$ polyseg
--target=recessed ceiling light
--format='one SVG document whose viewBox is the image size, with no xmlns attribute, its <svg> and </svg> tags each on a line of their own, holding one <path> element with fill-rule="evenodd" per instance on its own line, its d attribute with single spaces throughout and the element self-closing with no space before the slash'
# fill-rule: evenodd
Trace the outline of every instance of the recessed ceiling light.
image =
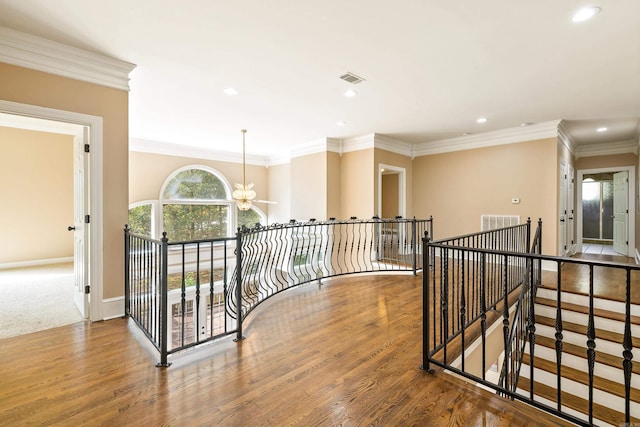
<svg viewBox="0 0 640 427">
<path fill-rule="evenodd" d="M 534 123 L 528 122 L 524 122 L 519 125 L 522 127 L 526 127 L 531 125 Z"/>
<path fill-rule="evenodd" d="M 224 93 L 230 96 L 234 96 L 238 94 L 239 93 L 235 88 L 229 87 L 225 89 L 224 88 Z"/>
<path fill-rule="evenodd" d="M 477 123 L 485 123 L 487 122 L 487 118 L 483 117 L 481 117 L 476 120 Z"/>
<path fill-rule="evenodd" d="M 601 128 L 597 128 L 597 132 L 604 132 L 608 130 L 608 128 L 606 127 L 599 127 Z"/>
<path fill-rule="evenodd" d="M 336 125 L 339 126 L 345 126 L 346 124 L 346 122 L 344 121 L 340 121 L 336 122 Z"/>
<path fill-rule="evenodd" d="M 585 21 L 591 18 L 600 12 L 600 8 L 598 7 L 587 7 L 582 9 L 581 9 L 572 16 L 572 21 L 575 22 L 580 22 Z"/>
<path fill-rule="evenodd" d="M 352 89 L 348 89 L 344 94 L 345 97 L 353 97 L 357 95 L 357 93 L 356 91 Z"/>
</svg>

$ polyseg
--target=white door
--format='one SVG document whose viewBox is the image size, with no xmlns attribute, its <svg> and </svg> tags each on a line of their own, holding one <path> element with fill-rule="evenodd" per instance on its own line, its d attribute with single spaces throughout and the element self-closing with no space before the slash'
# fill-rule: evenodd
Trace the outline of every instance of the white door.
<svg viewBox="0 0 640 427">
<path fill-rule="evenodd" d="M 567 166 L 563 161 L 560 165 L 560 171 L 559 200 L 560 204 L 559 215 L 559 228 L 558 232 L 559 238 L 559 250 L 558 252 L 560 256 L 564 256 L 567 252 L 567 236 L 566 232 L 567 218 L 567 170 Z"/>
<path fill-rule="evenodd" d="M 573 255 L 576 251 L 575 239 L 574 234 L 574 217 L 575 219 L 574 207 L 575 203 L 574 202 L 574 170 L 572 165 L 568 165 L 568 177 L 567 181 L 568 185 L 567 200 L 567 213 L 566 230 L 567 234 L 566 243 L 568 247 L 567 252 L 568 255 Z"/>
<path fill-rule="evenodd" d="M 88 191 L 89 187 L 88 182 L 88 167 L 89 153 L 85 151 L 85 141 L 88 141 L 88 127 L 85 127 L 82 135 L 74 137 L 74 226 L 68 228 L 74 231 L 74 276 L 75 280 L 74 301 L 79 310 L 84 318 L 89 318 L 89 301 L 88 278 L 89 274 L 88 263 L 89 258 L 88 253 L 89 245 L 88 200 Z"/>
<path fill-rule="evenodd" d="M 628 256 L 628 217 L 629 213 L 628 208 L 628 171 L 614 173 L 614 188 L 613 209 L 614 213 L 613 232 L 613 239 L 614 241 L 613 248 L 615 252 Z"/>
</svg>

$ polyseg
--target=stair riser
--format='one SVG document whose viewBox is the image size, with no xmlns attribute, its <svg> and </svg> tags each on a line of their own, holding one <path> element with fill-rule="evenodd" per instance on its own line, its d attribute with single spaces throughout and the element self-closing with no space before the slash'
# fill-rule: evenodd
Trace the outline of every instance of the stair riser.
<svg viewBox="0 0 640 427">
<path fill-rule="evenodd" d="M 562 412 L 572 415 L 580 419 L 585 419 L 585 415 L 568 407 L 562 406 Z M 536 401 L 547 405 L 557 410 L 557 406 L 556 402 L 551 401 L 547 399 L 540 397 L 536 397 Z M 599 426 L 608 427 L 620 427 L 620 425 L 614 425 L 607 423 L 594 419 L 594 423 Z M 518 389 L 516 393 L 521 394 L 528 396 L 528 392 L 524 391 L 525 390 Z"/>
<path fill-rule="evenodd" d="M 601 339 L 596 338 L 596 352 L 601 352 L 620 357 L 623 357 L 624 348 L 621 344 Z M 583 335 L 569 331 L 563 331 L 563 343 L 575 344 L 576 345 L 586 347 L 587 343 L 586 334 Z M 537 324 L 536 327 L 536 336 L 544 336 L 555 340 L 555 329 L 549 326 Z M 633 360 L 640 360 L 640 349 L 636 348 L 632 348 Z"/>
<path fill-rule="evenodd" d="M 619 313 L 625 313 L 625 305 L 623 302 L 615 301 L 599 298 L 594 298 L 594 308 L 597 308 Z M 561 292 L 561 300 L 568 303 L 577 304 L 587 307 L 589 306 L 589 300 L 588 296 L 565 292 Z M 544 288 L 538 288 L 537 295 L 538 297 L 556 300 L 557 296 L 557 292 L 555 290 Z M 635 316 L 640 316 L 640 306 L 636 305 L 631 305 L 631 314 Z"/>
<path fill-rule="evenodd" d="M 624 413 L 625 407 L 625 403 L 624 398 L 611 394 L 605 391 L 593 388 L 593 401 L 601 405 L 609 407 L 621 413 Z M 588 396 L 589 390 L 588 386 L 566 378 L 562 379 L 562 390 L 575 396 L 586 399 Z M 557 386 L 556 377 L 554 374 L 536 368 L 534 371 L 534 378 L 536 382 L 544 384 L 554 388 Z M 640 403 L 631 401 L 630 405 L 631 415 L 640 414 Z M 520 375 L 528 379 L 530 372 L 529 366 L 523 364 Z"/>
<path fill-rule="evenodd" d="M 598 362 L 596 361 L 594 368 L 594 375 L 606 379 L 624 384 L 624 376 L 621 368 L 612 367 Z M 566 366 L 586 372 L 588 371 L 588 361 L 584 358 L 564 353 L 562 355 L 562 365 Z M 535 358 L 543 358 L 555 363 L 556 359 L 555 349 L 547 348 L 549 347 L 536 346 L 535 351 Z M 632 374 L 631 379 L 631 385 L 633 388 L 640 389 L 640 375 Z"/>
<path fill-rule="evenodd" d="M 625 326 L 623 322 L 600 317 L 594 316 L 594 324 L 595 328 L 623 334 Z M 589 319 L 589 315 L 566 310 L 562 310 L 562 320 L 569 322 L 585 325 L 585 330 Z M 556 315 L 556 308 L 547 306 L 536 304 L 535 309 L 536 314 L 555 319 Z M 635 325 L 631 324 L 631 334 L 634 336 L 640 336 L 640 325 Z"/>
</svg>

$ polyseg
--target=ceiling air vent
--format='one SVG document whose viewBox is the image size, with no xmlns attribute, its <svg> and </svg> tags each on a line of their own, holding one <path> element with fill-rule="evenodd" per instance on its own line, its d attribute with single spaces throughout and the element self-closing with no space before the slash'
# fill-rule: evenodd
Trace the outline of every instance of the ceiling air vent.
<svg viewBox="0 0 640 427">
<path fill-rule="evenodd" d="M 362 82 L 366 80 L 352 73 L 349 72 L 339 77 L 342 79 L 352 84 L 357 84 Z"/>
</svg>

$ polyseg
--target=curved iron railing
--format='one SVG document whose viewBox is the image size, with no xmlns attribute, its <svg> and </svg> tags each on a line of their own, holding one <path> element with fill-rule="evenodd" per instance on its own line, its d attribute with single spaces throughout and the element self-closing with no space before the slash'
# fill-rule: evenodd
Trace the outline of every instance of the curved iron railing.
<svg viewBox="0 0 640 427">
<path fill-rule="evenodd" d="M 239 229 L 235 237 L 230 237 L 184 242 L 169 242 L 165 234 L 160 241 L 134 234 L 125 226 L 125 314 L 134 320 L 161 354 L 160 366 L 169 366 L 167 355 L 231 334 L 237 334 L 237 339 L 242 339 L 242 325 L 248 314 L 263 301 L 291 287 L 340 275 L 369 272 L 416 272 L 421 269 L 421 235 L 433 233 L 432 219 L 383 219 L 375 217 L 366 221 L 360 219 L 298 222 L 293 219 L 290 223 Z"/>
<path fill-rule="evenodd" d="M 234 270 L 230 283 L 226 309 L 234 319 L 240 314 L 238 340 L 242 337 L 242 322 L 253 309 L 271 296 L 297 285 L 348 274 L 371 272 L 416 272 L 421 269 L 421 235 L 434 232 L 432 219 L 383 219 L 375 217 L 371 219 L 358 219 L 354 217 L 346 221 L 337 220 L 298 222 L 294 220 L 286 224 L 276 224 L 266 227 L 258 225 L 252 229 L 244 228 L 239 230 L 237 244 L 241 249 L 237 254 L 237 264 L 242 268 Z"/>
</svg>

